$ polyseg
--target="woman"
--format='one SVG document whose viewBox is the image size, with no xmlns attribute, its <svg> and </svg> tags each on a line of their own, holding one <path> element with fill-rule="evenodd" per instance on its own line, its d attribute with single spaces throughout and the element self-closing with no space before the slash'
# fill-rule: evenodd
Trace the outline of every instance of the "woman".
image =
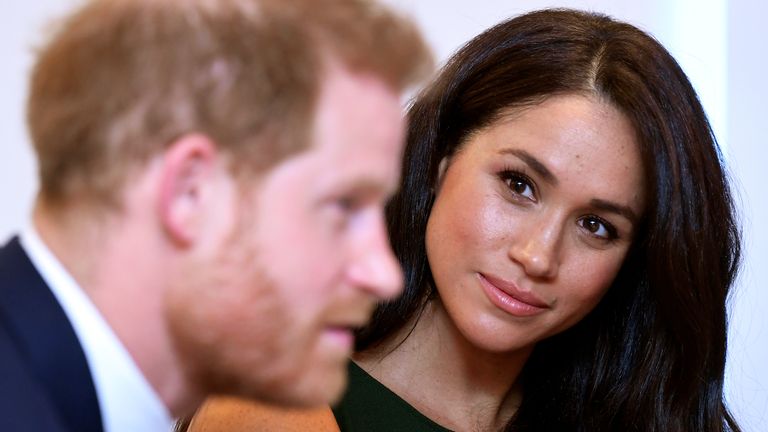
<svg viewBox="0 0 768 432">
<path fill-rule="evenodd" d="M 433 84 L 422 92 L 410 110 L 410 123 L 401 188 L 387 209 L 393 246 L 404 268 L 407 286 L 401 299 L 379 307 L 369 327 L 362 329 L 348 393 L 333 412 L 342 431 L 408 430 L 605 431 L 739 431 L 722 401 L 726 343 L 726 301 L 739 261 L 739 240 L 729 188 L 712 131 L 694 91 L 680 67 L 661 45 L 638 29 L 603 16 L 568 10 L 546 10 L 523 15 L 486 30 L 455 54 Z"/>
</svg>

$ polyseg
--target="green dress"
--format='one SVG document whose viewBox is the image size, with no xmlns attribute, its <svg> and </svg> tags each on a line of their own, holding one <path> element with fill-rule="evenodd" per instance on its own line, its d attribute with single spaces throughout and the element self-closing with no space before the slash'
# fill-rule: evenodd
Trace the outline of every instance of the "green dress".
<svg viewBox="0 0 768 432">
<path fill-rule="evenodd" d="M 350 362 L 348 369 L 349 373 L 349 381 L 348 388 L 341 401 L 332 409 L 341 432 L 452 432 L 439 425 L 422 414 L 354 363 Z"/>
</svg>

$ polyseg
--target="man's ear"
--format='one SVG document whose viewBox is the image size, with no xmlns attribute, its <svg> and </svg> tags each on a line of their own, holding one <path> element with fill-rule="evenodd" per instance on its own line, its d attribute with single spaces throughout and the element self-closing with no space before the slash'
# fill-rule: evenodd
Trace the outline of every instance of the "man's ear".
<svg viewBox="0 0 768 432">
<path fill-rule="evenodd" d="M 196 240 L 205 222 L 205 208 L 214 197 L 217 177 L 221 157 L 214 142 L 208 137 L 198 134 L 183 135 L 169 145 L 163 156 L 159 196 L 159 216 L 163 229 L 172 241 L 181 246 L 188 246 Z"/>
</svg>

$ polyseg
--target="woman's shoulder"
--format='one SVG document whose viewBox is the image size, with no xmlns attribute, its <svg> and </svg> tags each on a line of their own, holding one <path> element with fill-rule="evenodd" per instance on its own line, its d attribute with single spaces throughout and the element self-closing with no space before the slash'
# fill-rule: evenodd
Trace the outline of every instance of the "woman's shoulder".
<svg viewBox="0 0 768 432">
<path fill-rule="evenodd" d="M 264 430 L 286 432 L 302 432 L 306 431 L 331 432 L 338 432 L 339 428 L 329 407 L 307 410 L 282 408 L 254 401 L 236 398 L 214 397 L 207 400 L 194 416 L 189 426 L 188 432 L 242 432 L 258 430 Z"/>
<path fill-rule="evenodd" d="M 333 407 L 333 412 L 340 429 L 345 432 L 364 432 L 419 431 L 450 432 L 450 431 L 431 420 L 352 361 L 349 366 L 349 382 L 347 390 L 340 402 Z"/>
<path fill-rule="evenodd" d="M 415 431 L 450 432 L 421 413 L 399 396 L 354 363 L 350 362 L 348 387 L 342 399 L 332 409 L 328 407 L 309 410 L 288 409 L 265 404 L 260 402 L 228 397 L 210 397 L 201 407 L 192 419 L 187 430 L 189 432 L 248 432 L 256 430 L 266 430 L 280 432 L 298 432 L 302 431 L 325 432 L 372 432 Z"/>
</svg>

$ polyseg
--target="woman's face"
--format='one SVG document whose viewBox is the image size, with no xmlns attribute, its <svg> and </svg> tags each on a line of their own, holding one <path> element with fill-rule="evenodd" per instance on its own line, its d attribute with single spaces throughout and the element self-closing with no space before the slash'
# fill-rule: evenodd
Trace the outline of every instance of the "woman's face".
<svg viewBox="0 0 768 432">
<path fill-rule="evenodd" d="M 444 162 L 426 232 L 427 255 L 444 310 L 463 336 L 474 345 L 486 351 L 508 352 L 526 348 L 575 324 L 596 306 L 614 279 L 628 252 L 645 202 L 644 174 L 633 128 L 627 118 L 612 106 L 595 98 L 569 95 L 552 97 L 540 104 L 513 112 L 469 137 L 458 153 Z"/>
</svg>

